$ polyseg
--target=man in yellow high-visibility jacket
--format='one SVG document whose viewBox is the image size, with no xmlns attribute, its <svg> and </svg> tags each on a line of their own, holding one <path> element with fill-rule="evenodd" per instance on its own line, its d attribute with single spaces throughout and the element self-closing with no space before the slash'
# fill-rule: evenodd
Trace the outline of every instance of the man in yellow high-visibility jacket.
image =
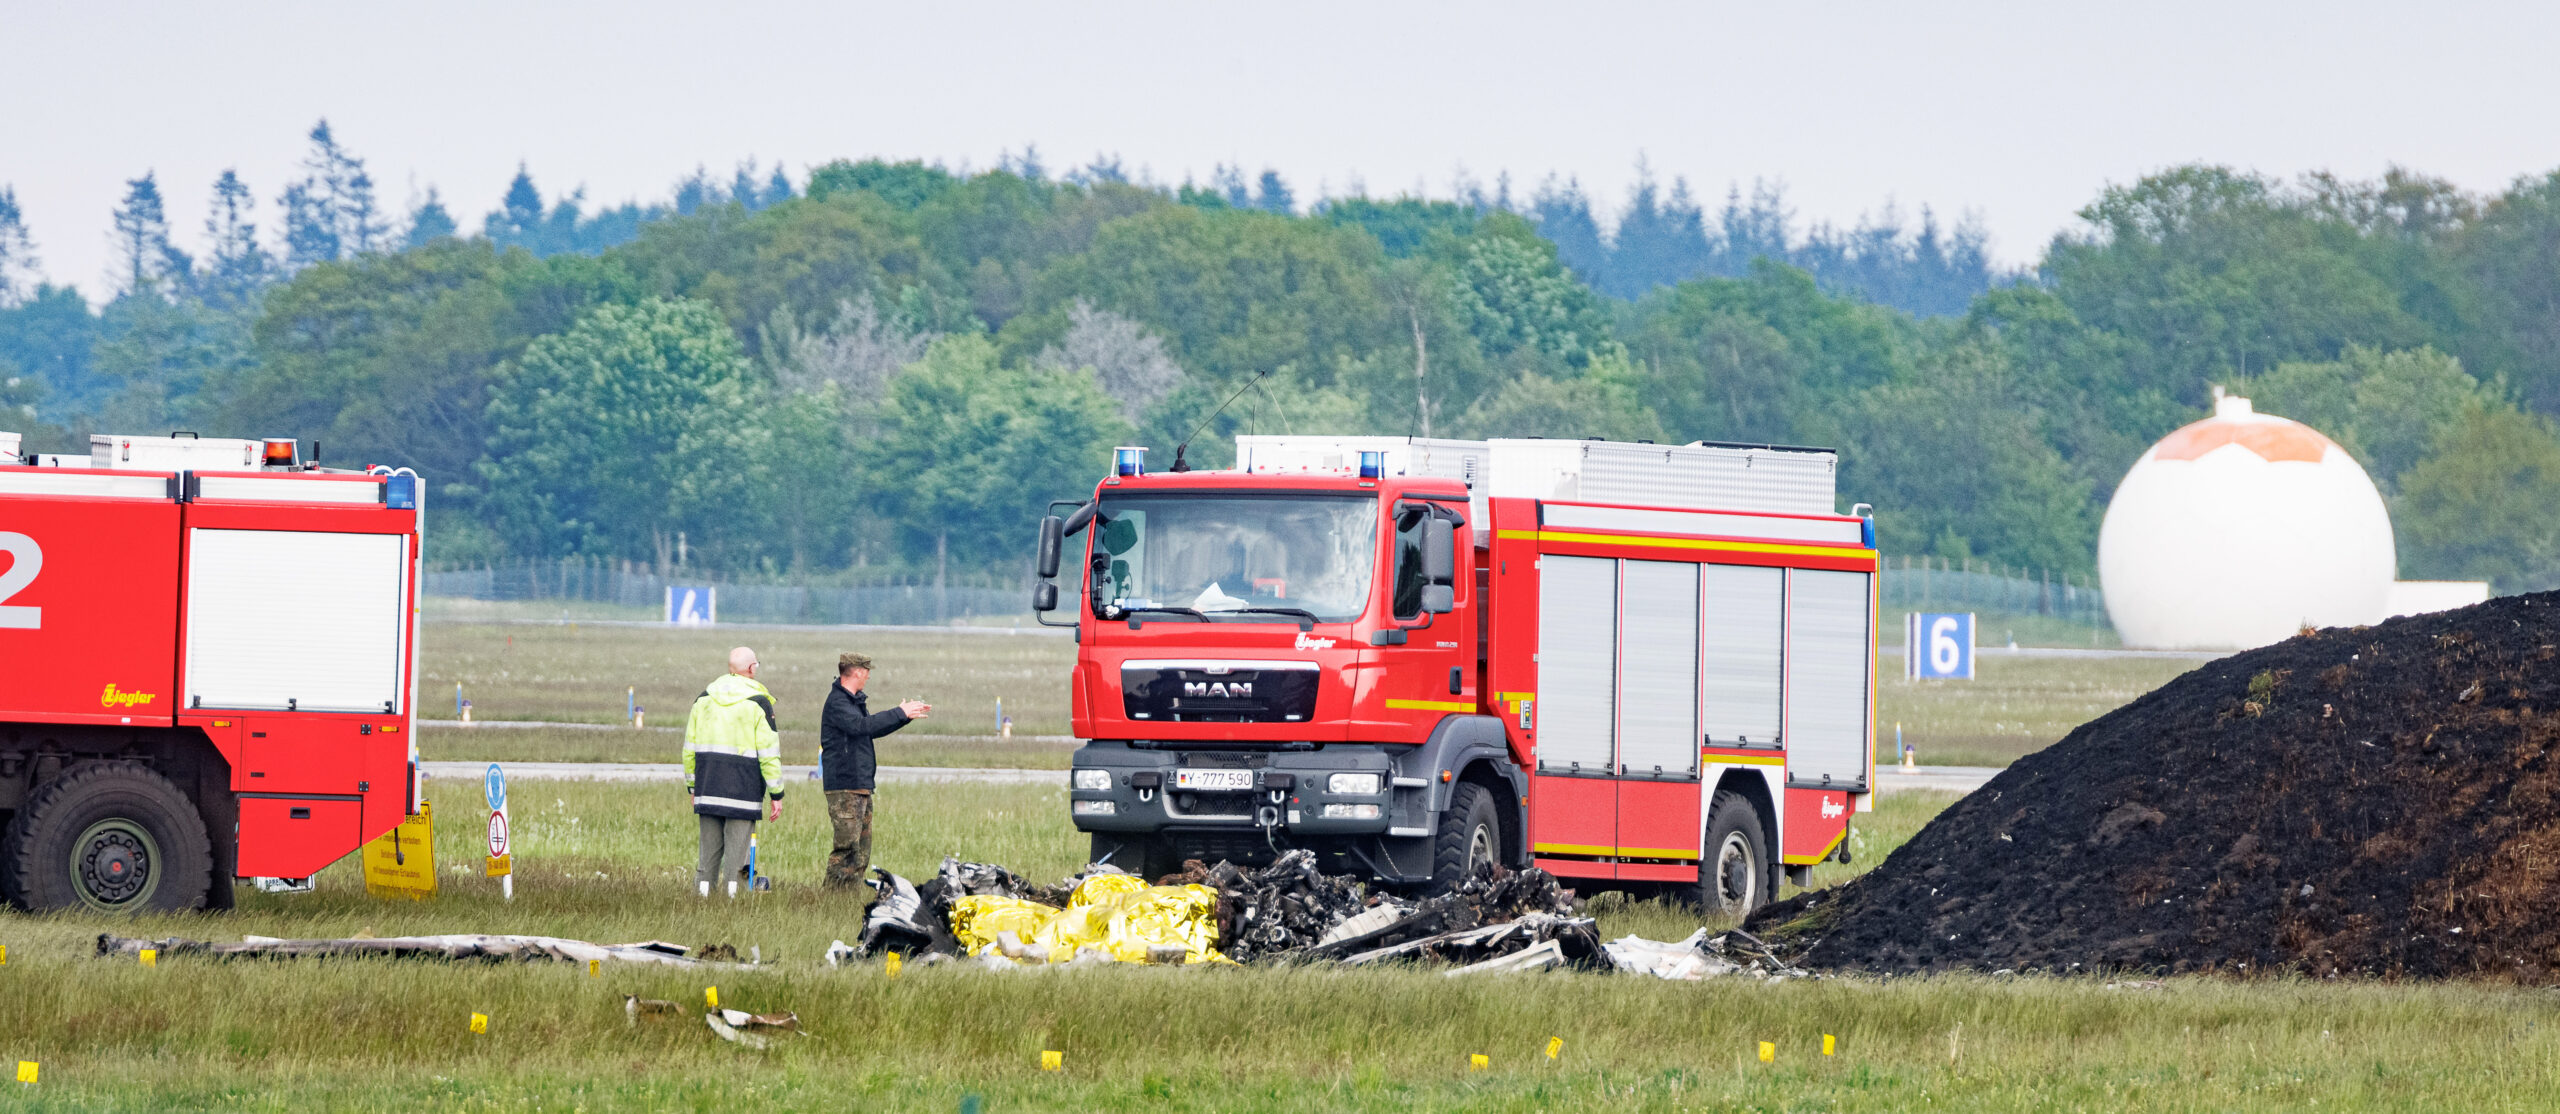
<svg viewBox="0 0 2560 1114">
<path fill-rule="evenodd" d="M 727 893 L 734 899 L 747 866 L 750 838 L 759 815 L 778 820 L 784 790 L 772 696 L 755 677 L 760 664 L 751 648 L 737 647 L 728 653 L 728 673 L 712 682 L 694 704 L 686 725 L 682 762 L 686 786 L 700 824 L 700 853 L 696 876 L 698 896 L 709 897 L 714 879 L 727 878 Z"/>
</svg>

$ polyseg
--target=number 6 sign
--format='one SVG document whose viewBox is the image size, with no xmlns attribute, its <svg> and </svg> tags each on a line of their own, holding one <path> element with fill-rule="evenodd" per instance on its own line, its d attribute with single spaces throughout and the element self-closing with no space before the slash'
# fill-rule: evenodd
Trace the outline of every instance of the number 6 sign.
<svg viewBox="0 0 2560 1114">
<path fill-rule="evenodd" d="M 1970 679 L 1974 678 L 1975 616 L 1971 613 L 1915 613 L 1905 615 L 1905 674 L 1909 679 Z"/>
</svg>

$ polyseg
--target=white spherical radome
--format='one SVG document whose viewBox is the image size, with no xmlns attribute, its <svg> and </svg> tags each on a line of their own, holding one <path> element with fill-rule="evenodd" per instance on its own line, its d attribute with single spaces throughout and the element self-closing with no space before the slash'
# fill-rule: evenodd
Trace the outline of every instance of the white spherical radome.
<svg viewBox="0 0 2560 1114">
<path fill-rule="evenodd" d="M 2311 627 L 2378 623 L 2390 609 L 2397 564 L 2388 513 L 2371 479 L 2354 459 L 2326 437 L 2299 422 L 2255 412 L 2247 398 L 2219 399 L 2214 417 L 2185 426 L 2153 446 L 2132 466 L 2110 501 L 2099 539 L 2099 571 L 2108 611 L 2125 645 L 2140 649 L 2236 650 L 2266 645 Z"/>
</svg>

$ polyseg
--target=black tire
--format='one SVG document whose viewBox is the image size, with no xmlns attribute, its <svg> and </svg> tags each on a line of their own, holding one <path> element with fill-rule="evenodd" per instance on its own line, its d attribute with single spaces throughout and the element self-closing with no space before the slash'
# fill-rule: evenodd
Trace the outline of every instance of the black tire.
<svg viewBox="0 0 2560 1114">
<path fill-rule="evenodd" d="M 134 762 L 85 763 L 33 790 L 0 841 L 0 890 L 17 907 L 33 911 L 75 909 L 118 914 L 203 909 L 213 884 L 211 843 L 199 811 L 172 783 L 148 767 Z"/>
<path fill-rule="evenodd" d="M 1739 794 L 1719 791 L 1712 798 L 1699 880 L 1693 896 L 1708 914 L 1741 918 L 1769 903 L 1774 892 L 1772 859 L 1768 852 L 1762 819 L 1753 803 Z"/>
<path fill-rule="evenodd" d="M 1441 814 L 1433 840 L 1433 864 L 1431 893 L 1448 893 L 1474 874 L 1479 865 L 1501 864 L 1502 833 L 1492 795 L 1480 785 L 1463 781 L 1453 787 L 1448 809 Z"/>
</svg>

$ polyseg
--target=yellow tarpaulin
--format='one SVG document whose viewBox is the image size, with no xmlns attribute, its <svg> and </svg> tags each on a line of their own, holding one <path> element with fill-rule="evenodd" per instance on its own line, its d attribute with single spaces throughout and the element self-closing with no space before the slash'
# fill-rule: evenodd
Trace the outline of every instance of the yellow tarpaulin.
<svg viewBox="0 0 2560 1114">
<path fill-rule="evenodd" d="M 397 827 L 364 845 L 362 858 L 364 879 L 368 893 L 378 896 L 424 899 L 436 897 L 438 880 L 434 862 L 431 805 L 422 802 L 419 814 L 405 817 Z"/>
<path fill-rule="evenodd" d="M 1051 963 L 1071 960 L 1081 946 L 1096 946 L 1123 962 L 1146 962 L 1150 947 L 1182 946 L 1187 963 L 1228 962 L 1216 949 L 1216 893 L 1203 885 L 1149 886 L 1133 875 L 1098 874 L 1079 885 L 1063 911 L 1022 899 L 978 896 L 955 898 L 950 916 L 952 930 L 966 952 L 975 956 L 994 951 L 999 934 L 1010 930 L 1023 943 L 1046 948 Z"/>
</svg>

